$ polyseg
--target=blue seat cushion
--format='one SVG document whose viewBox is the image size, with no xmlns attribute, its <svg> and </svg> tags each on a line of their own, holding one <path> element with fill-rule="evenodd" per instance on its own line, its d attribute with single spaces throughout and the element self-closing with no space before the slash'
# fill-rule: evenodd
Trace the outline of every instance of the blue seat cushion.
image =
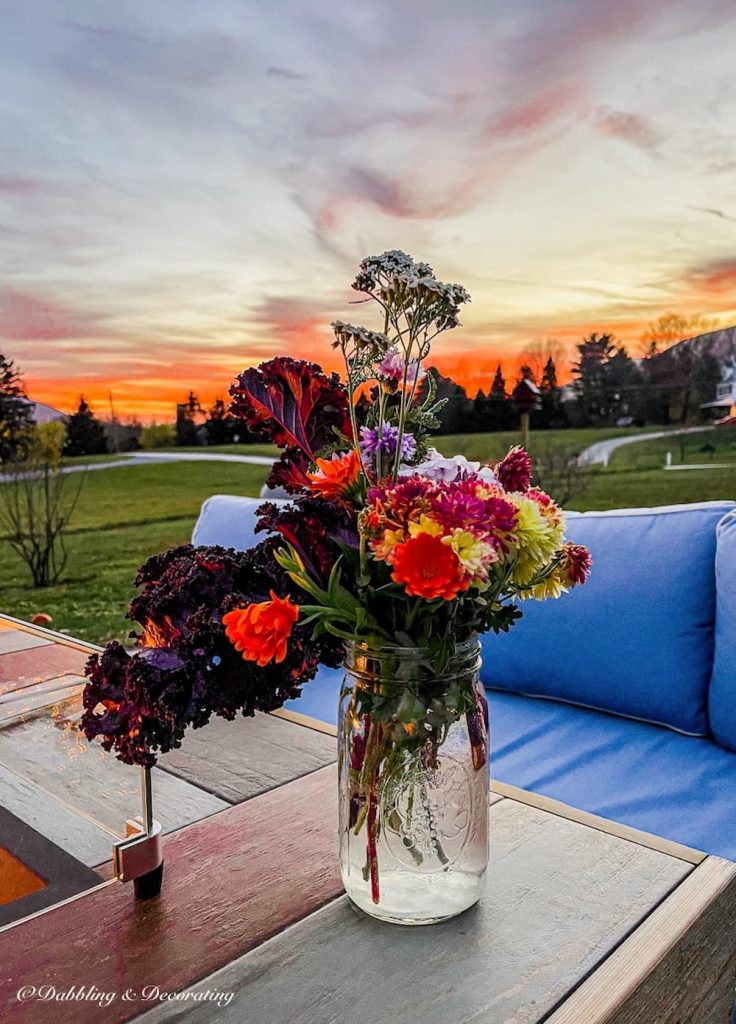
<svg viewBox="0 0 736 1024">
<path fill-rule="evenodd" d="M 490 690 L 491 748 L 491 778 L 557 799 L 572 806 L 725 858 L 736 860 L 736 756 L 705 739 L 686 736 L 654 726 L 553 701 Z M 334 726 L 342 671 L 322 669 L 315 680 L 305 685 L 302 699 L 288 702 L 286 707 Z"/>
<path fill-rule="evenodd" d="M 714 638 L 716 525 L 735 505 L 731 502 L 710 502 L 698 504 L 568 515 L 568 535 L 572 541 L 589 546 L 594 561 L 588 583 L 557 600 L 523 602 L 524 619 L 503 636 L 487 635 L 483 640 L 485 685 L 533 696 L 546 696 L 664 726 L 692 735 L 708 735 L 707 698 L 712 669 Z"/>
<path fill-rule="evenodd" d="M 731 860 L 736 860 L 736 756 L 707 739 L 685 736 L 658 727 L 555 702 L 499 692 L 489 692 L 491 727 L 491 777 L 545 795 L 601 816 Z"/>
<path fill-rule="evenodd" d="M 716 741 L 732 751 L 736 751 L 736 512 L 731 512 L 720 522 L 717 530 L 715 656 L 709 696 L 709 711 L 711 728 Z"/>
</svg>

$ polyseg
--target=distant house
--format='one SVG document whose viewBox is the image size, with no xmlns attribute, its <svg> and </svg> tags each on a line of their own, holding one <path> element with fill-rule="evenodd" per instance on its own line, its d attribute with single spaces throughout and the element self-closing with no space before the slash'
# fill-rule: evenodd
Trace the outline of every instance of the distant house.
<svg viewBox="0 0 736 1024">
<path fill-rule="evenodd" d="M 673 353 L 681 346 L 691 348 L 699 355 L 707 355 L 715 358 L 721 368 L 721 379 L 716 386 L 712 399 L 702 403 L 700 407 L 705 414 L 717 420 L 730 414 L 736 403 L 736 325 L 703 334 L 680 342 L 668 351 Z"/>
<path fill-rule="evenodd" d="M 33 420 L 37 424 L 41 424 L 49 422 L 66 420 L 67 415 L 48 405 L 28 399 L 22 399 L 31 407 Z"/>
<path fill-rule="evenodd" d="M 711 415 L 722 416 L 728 415 L 736 406 L 736 364 L 724 367 L 722 380 L 716 386 L 716 394 L 714 399 L 701 405 L 701 409 L 709 411 Z"/>
</svg>

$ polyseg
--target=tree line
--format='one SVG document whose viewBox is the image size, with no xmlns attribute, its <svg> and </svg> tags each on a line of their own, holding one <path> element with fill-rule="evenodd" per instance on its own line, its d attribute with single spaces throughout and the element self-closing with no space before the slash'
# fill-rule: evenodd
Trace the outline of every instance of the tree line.
<svg viewBox="0 0 736 1024">
<path fill-rule="evenodd" d="M 486 388 L 471 396 L 462 385 L 431 367 L 439 397 L 446 402 L 439 414 L 441 433 L 478 433 L 513 430 L 520 420 L 511 397 L 514 388 L 522 378 L 531 381 L 539 391 L 538 408 L 531 413 L 531 430 L 551 430 L 620 424 L 683 424 L 699 419 L 701 404 L 712 399 L 723 371 L 717 359 L 700 348 L 676 344 L 686 333 L 712 329 L 717 325 L 698 316 L 686 319 L 670 313 L 649 326 L 642 336 L 642 356 L 635 359 L 611 333 L 591 333 L 576 345 L 573 363 L 566 359 L 563 346 L 553 340 L 528 346 L 522 353 L 523 363 L 515 376 L 507 379 L 500 362 Z M 175 424 L 154 424 L 142 430 L 142 447 L 221 445 L 250 442 L 246 426 L 229 415 L 227 402 L 220 396 L 207 408 L 193 390 L 177 406 Z M 22 458 L 32 432 L 32 406 L 27 400 L 21 375 L 12 361 L 0 353 L 0 464 Z M 75 412 L 64 420 L 63 455 L 70 456 L 105 454 L 109 449 L 107 432 L 82 395 Z"/>
<path fill-rule="evenodd" d="M 510 380 L 499 363 L 486 391 L 482 388 L 472 397 L 460 383 L 432 368 L 438 398 L 446 401 L 439 414 L 441 434 L 507 431 L 518 427 L 519 417 L 511 396 L 520 379 L 530 380 L 539 390 L 539 408 L 531 412 L 531 430 L 552 430 L 624 424 L 678 424 L 694 421 L 700 417 L 700 405 L 714 397 L 716 385 L 722 377 L 718 360 L 689 346 L 649 351 L 641 358 L 631 358 L 625 346 L 608 333 L 591 333 L 576 346 L 574 363 L 566 365 L 559 353 L 561 347 L 553 342 L 526 350 L 530 358 Z M 187 446 L 249 443 L 245 425 L 229 416 L 226 403 L 219 397 L 209 409 L 202 406 L 195 392 L 190 392 L 186 400 L 178 405 L 175 429 L 156 427 L 163 443 Z M 560 383 L 560 366 L 568 380 L 566 387 Z M 543 361 L 538 357 L 548 349 Z"/>
</svg>

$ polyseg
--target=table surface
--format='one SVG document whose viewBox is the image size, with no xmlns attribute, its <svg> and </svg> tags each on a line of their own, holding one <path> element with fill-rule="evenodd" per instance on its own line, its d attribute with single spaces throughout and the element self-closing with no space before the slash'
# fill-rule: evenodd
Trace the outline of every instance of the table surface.
<svg viewBox="0 0 736 1024">
<path fill-rule="evenodd" d="M 736 962 L 736 866 L 508 786 L 495 785 L 491 794 L 491 863 L 481 904 L 453 921 L 425 928 L 403 928 L 377 922 L 357 912 L 342 893 L 336 859 L 335 738 L 332 728 L 287 711 L 234 723 L 217 722 L 186 737 L 181 749 L 163 757 L 154 772 L 154 815 L 167 821 L 163 892 L 150 903 L 135 902 L 131 886 L 107 880 L 56 906 L 0 929 L 0 1019 L 37 1024 L 68 1019 L 70 1003 L 56 1000 L 71 989 L 76 1022 L 169 1021 L 270 1024 L 482 1022 L 488 1024 L 724 1024 L 728 1020 Z M 35 738 L 31 731 L 0 751 L 0 772 L 32 774 L 25 789 L 0 784 L 0 804 L 104 876 L 99 835 L 60 826 L 58 819 L 35 808 L 36 786 L 84 822 L 84 799 L 94 823 L 100 791 L 85 799 L 85 772 L 99 772 L 98 759 L 80 758 L 82 767 L 70 774 L 51 759 L 47 772 L 25 765 Z M 42 683 L 63 671 L 78 680 L 89 646 L 7 619 L 0 621 L 0 690 L 22 672 Z M 130 795 L 138 785 L 138 770 L 114 765 L 125 777 L 120 804 L 105 812 L 129 814 Z M 54 998 L 18 998 L 19 989 L 30 986 Z"/>
</svg>

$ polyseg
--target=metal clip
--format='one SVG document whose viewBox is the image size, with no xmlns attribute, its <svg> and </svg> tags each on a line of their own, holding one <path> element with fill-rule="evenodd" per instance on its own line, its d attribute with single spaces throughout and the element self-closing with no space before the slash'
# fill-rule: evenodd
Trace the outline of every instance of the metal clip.
<svg viewBox="0 0 736 1024">
<path fill-rule="evenodd" d="M 155 871 L 161 864 L 163 859 L 161 841 L 162 825 L 158 822 L 153 820 L 151 832 L 147 832 L 142 817 L 126 820 L 126 839 L 118 840 L 113 847 L 113 865 L 115 877 L 124 883 L 136 879 Z"/>
<path fill-rule="evenodd" d="M 141 782 L 143 815 L 126 821 L 125 825 L 127 838 L 117 841 L 113 847 L 113 865 L 115 877 L 123 882 L 134 881 L 135 896 L 139 899 L 149 899 L 159 895 L 161 889 L 163 874 L 163 858 L 161 838 L 162 824 L 152 818 L 152 790 L 150 769 L 146 768 L 141 770 Z"/>
</svg>

